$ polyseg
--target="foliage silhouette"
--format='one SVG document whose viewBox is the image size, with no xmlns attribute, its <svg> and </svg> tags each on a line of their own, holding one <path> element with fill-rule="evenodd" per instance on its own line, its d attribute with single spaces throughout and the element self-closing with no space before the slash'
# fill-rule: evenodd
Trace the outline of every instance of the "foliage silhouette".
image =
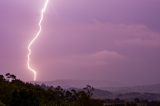
<svg viewBox="0 0 160 106">
<path fill-rule="evenodd" d="M 88 85 L 84 88 L 81 90 L 74 90 L 76 89 L 66 90 L 58 86 L 59 87 L 47 86 L 45 84 L 39 85 L 21 81 L 21 80 L 18 79 L 17 80 L 15 75 L 8 73 L 5 76 L 1 75 L 0 76 L 0 106 L 102 106 L 102 103 L 96 101 L 99 101 L 97 100 L 91 99 L 92 93 L 94 89 L 90 86 Z"/>
</svg>

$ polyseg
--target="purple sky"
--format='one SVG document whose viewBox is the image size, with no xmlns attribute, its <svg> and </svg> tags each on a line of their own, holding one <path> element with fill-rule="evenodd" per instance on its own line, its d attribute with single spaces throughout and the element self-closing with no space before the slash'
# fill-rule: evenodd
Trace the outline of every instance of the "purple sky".
<svg viewBox="0 0 160 106">
<path fill-rule="evenodd" d="M 160 8 L 160 0 L 51 0 L 43 22 L 43 30 L 39 38 L 34 45 L 32 49 L 33 50 L 32 59 L 33 66 L 38 70 L 38 80 L 74 79 L 83 80 L 99 80 L 116 81 L 122 83 L 133 85 L 146 84 L 160 83 L 160 30 L 160 16 L 159 12 Z M 38 29 L 37 22 L 38 24 L 41 9 L 43 5 L 44 0 L 1 0 L 0 5 L 0 75 L 8 72 L 13 73 L 19 78 L 26 81 L 29 81 L 33 79 L 33 74 L 26 69 L 27 44 L 31 39 Z"/>
</svg>

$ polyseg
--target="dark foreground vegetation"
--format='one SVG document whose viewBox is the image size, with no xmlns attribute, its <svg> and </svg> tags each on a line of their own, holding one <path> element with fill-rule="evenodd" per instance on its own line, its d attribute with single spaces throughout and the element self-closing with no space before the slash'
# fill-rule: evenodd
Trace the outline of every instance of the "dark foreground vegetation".
<svg viewBox="0 0 160 106">
<path fill-rule="evenodd" d="M 8 73 L 5 76 L 1 75 L 0 76 L 0 106 L 102 106 L 102 102 L 99 100 L 91 99 L 93 88 L 90 86 L 88 86 L 84 88 L 81 90 L 73 90 L 75 89 L 65 90 L 60 87 L 61 86 L 56 87 L 50 86 L 52 87 L 46 87 L 48 86 L 34 84 L 22 82 L 21 80 L 16 79 L 16 76 Z"/>
<path fill-rule="evenodd" d="M 47 86 L 43 84 L 42 85 L 34 84 L 26 82 L 22 82 L 21 80 L 16 79 L 16 76 L 8 73 L 5 76 L 1 75 L 0 76 L 0 106 L 160 106 L 160 102 L 148 101 L 147 100 L 141 101 L 139 99 L 135 99 L 135 101 L 128 101 L 117 99 L 109 99 L 103 100 L 93 99 L 92 96 L 94 89 L 94 88 L 88 85 L 84 88 L 80 90 L 74 89 L 68 89 L 66 90 L 61 88 L 60 86 L 56 87 L 51 86 Z"/>
</svg>

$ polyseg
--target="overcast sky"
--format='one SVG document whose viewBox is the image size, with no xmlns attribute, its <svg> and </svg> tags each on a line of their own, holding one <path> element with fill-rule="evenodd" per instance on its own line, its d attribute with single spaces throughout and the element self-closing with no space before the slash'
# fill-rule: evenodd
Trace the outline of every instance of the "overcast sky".
<svg viewBox="0 0 160 106">
<path fill-rule="evenodd" d="M 131 85 L 148 84 L 160 83 L 160 20 L 159 22 L 160 16 L 159 12 L 160 8 L 160 0 L 50 0 L 44 19 L 42 33 L 32 48 L 33 53 L 32 56 L 32 65 L 37 71 L 38 77 L 37 75 L 38 80 L 43 81 L 62 79 L 87 80 L 101 80 L 114 81 Z M 43 6 L 44 0 L 0 0 L 0 75 L 8 72 L 14 74 L 19 78 L 25 81 L 33 80 L 33 75 L 26 67 L 27 45 L 37 31 L 38 29 L 38 24 L 41 9 Z"/>
</svg>

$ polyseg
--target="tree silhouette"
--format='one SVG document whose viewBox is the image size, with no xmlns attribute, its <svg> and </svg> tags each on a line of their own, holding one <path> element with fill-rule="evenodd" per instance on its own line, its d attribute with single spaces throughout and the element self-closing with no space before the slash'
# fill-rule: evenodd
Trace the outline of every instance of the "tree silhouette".
<svg viewBox="0 0 160 106">
<path fill-rule="evenodd" d="M 12 74 L 8 73 L 7 72 L 6 77 L 8 80 L 9 81 L 11 81 L 16 80 L 16 76 Z"/>
</svg>

